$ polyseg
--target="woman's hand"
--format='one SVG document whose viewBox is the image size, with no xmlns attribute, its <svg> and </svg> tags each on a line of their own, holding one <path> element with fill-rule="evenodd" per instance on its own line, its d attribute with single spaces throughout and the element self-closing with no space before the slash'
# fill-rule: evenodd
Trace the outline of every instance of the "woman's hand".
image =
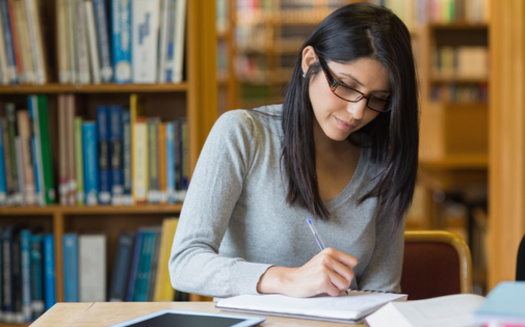
<svg viewBox="0 0 525 327">
<path fill-rule="evenodd" d="M 353 269 L 357 264 L 357 259 L 353 256 L 331 248 L 326 248 L 315 256 L 303 266 L 297 268 L 277 267 L 270 267 L 261 277 L 257 287 L 258 293 L 277 293 L 295 297 L 309 297 L 321 294 L 327 294 L 331 296 L 338 296 L 342 291 L 346 291 L 349 287 L 354 276 Z"/>
</svg>

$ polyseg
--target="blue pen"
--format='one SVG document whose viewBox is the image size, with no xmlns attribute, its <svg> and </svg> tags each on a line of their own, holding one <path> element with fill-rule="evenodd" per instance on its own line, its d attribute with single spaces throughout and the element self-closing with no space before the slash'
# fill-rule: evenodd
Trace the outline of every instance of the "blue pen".
<svg viewBox="0 0 525 327">
<path fill-rule="evenodd" d="M 312 221 L 308 218 L 306 220 L 317 242 L 321 251 L 324 250 L 325 247 Z"/>
</svg>

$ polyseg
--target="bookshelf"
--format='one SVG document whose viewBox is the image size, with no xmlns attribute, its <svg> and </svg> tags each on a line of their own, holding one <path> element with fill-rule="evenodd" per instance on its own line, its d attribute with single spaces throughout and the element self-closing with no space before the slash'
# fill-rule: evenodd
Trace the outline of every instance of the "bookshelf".
<svg viewBox="0 0 525 327">
<path fill-rule="evenodd" d="M 184 79 L 178 83 L 124 84 L 107 83 L 95 84 L 59 84 L 58 73 L 58 52 L 56 18 L 56 7 L 60 1 L 45 0 L 42 5 L 46 7 L 41 11 L 42 33 L 45 42 L 46 64 L 48 79 L 46 83 L 40 85 L 22 84 L 0 85 L 0 117 L 5 117 L 5 104 L 9 102 L 26 104 L 28 96 L 35 94 L 47 96 L 48 101 L 49 123 L 50 130 L 55 188 L 58 188 L 59 158 L 58 144 L 61 136 L 58 131 L 58 97 L 64 94 L 74 94 L 76 101 L 76 114 L 86 119 L 95 120 L 96 109 L 98 105 L 110 103 L 129 106 L 131 94 L 138 95 L 144 102 L 143 114 L 147 117 L 157 117 L 168 120 L 175 116 L 187 118 L 189 143 L 188 156 L 190 171 L 195 165 L 201 148 L 218 114 L 216 74 L 216 46 L 215 5 L 203 0 L 187 0 L 184 57 Z M 107 278 L 109 282 L 119 232 L 126 229 L 133 230 L 145 225 L 160 225 L 164 218 L 177 217 L 182 207 L 182 202 L 170 204 L 152 204 L 79 206 L 54 204 L 43 206 L 0 206 L 0 227 L 15 223 L 23 223 L 30 227 L 39 226 L 44 233 L 50 233 L 54 235 L 55 263 L 56 301 L 64 301 L 63 249 L 62 236 L 67 233 L 104 233 L 107 238 Z M 10 326 L 13 324 L 0 322 L 0 326 Z M 201 299 L 197 296 L 190 295 L 190 299 Z"/>
<path fill-rule="evenodd" d="M 229 84 L 231 108 L 251 108 L 265 104 L 282 102 L 286 85 L 291 76 L 296 57 L 304 40 L 322 20 L 335 9 L 352 1 L 346 0 L 268 0 L 253 2 L 232 0 L 222 1 L 229 8 L 227 17 L 222 17 L 218 20 L 226 22 L 227 29 L 226 39 L 230 40 L 226 52 L 233 61 L 230 69 L 226 75 Z"/>
</svg>

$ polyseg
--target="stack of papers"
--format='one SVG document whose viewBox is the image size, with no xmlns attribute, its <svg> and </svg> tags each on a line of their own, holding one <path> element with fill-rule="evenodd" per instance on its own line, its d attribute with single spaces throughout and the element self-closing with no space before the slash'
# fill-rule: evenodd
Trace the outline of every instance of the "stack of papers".
<svg viewBox="0 0 525 327">
<path fill-rule="evenodd" d="M 328 321 L 352 323 L 356 322 L 365 316 L 373 312 L 385 304 L 392 301 L 402 301 L 407 299 L 407 294 L 401 294 L 359 291 L 353 291 L 348 295 L 342 295 L 337 297 L 323 296 L 308 298 L 297 298 L 274 294 L 268 295 L 243 295 L 219 300 L 216 307 L 222 310 L 254 313 L 310 319 Z"/>
</svg>

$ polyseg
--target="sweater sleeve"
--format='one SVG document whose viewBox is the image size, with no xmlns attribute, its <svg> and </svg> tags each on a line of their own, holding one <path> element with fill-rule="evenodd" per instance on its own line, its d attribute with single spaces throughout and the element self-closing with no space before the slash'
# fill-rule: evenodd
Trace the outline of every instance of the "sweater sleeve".
<svg viewBox="0 0 525 327">
<path fill-rule="evenodd" d="M 241 258 L 231 258 L 219 254 L 219 248 L 229 223 L 232 213 L 242 191 L 244 178 L 249 171 L 256 139 L 254 123 L 250 115 L 246 111 L 238 110 L 225 113 L 217 121 L 211 131 L 200 154 L 182 209 L 169 260 L 169 270 L 172 286 L 180 291 L 216 297 L 223 297 L 241 294 L 257 294 L 256 287 L 261 276 L 271 265 L 247 262 Z"/>
</svg>

